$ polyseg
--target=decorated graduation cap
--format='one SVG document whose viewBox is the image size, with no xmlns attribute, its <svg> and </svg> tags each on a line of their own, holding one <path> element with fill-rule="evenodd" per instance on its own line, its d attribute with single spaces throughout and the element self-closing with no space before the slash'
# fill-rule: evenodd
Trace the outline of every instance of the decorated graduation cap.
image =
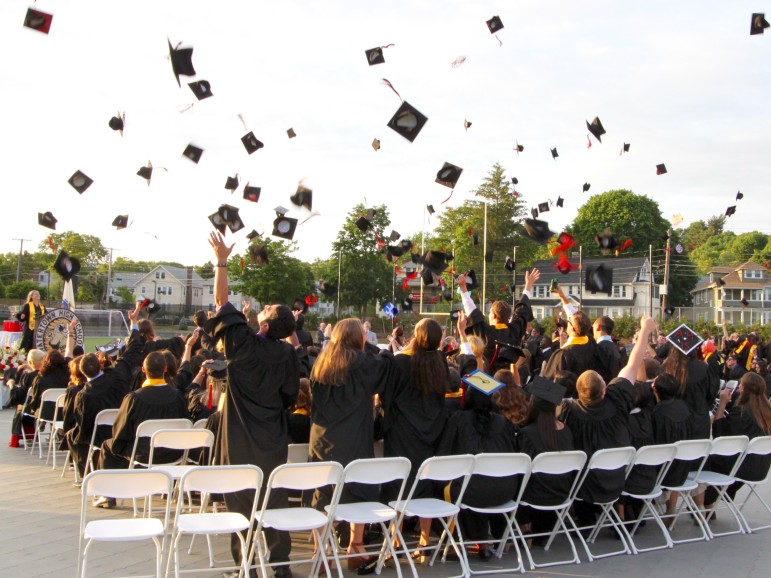
<svg viewBox="0 0 771 578">
<path fill-rule="evenodd" d="M 195 96 L 199 101 L 213 96 L 210 83 L 205 80 L 202 80 L 193 82 L 187 84 Z"/>
<path fill-rule="evenodd" d="M 550 230 L 547 222 L 535 219 L 525 219 L 523 224 L 526 236 L 540 244 L 545 244 L 556 234 Z"/>
<path fill-rule="evenodd" d="M 586 121 L 587 128 L 592 135 L 601 143 L 601 136 L 606 133 L 606 132 L 599 118 L 600 117 L 596 117 L 590 122 Z"/>
<path fill-rule="evenodd" d="M 550 149 L 551 155 L 553 158 L 554 159 L 555 159 L 560 156 L 559 155 L 556 147 Z"/>
<path fill-rule="evenodd" d="M 84 173 L 78 169 L 70 178 L 68 182 L 77 192 L 81 194 L 87 190 L 93 183 L 94 181 Z"/>
<path fill-rule="evenodd" d="M 147 166 L 140 167 L 136 174 L 146 180 L 148 186 L 150 186 L 153 170 L 152 162 L 148 160 Z"/>
<path fill-rule="evenodd" d="M 594 292 L 606 293 L 610 296 L 612 293 L 613 271 L 611 268 L 606 268 L 604 264 L 600 264 L 595 266 L 587 265 L 585 273 L 585 287 L 587 291 Z"/>
<path fill-rule="evenodd" d="M 128 215 L 117 215 L 112 222 L 112 226 L 116 227 L 119 230 L 128 227 L 128 219 L 129 219 Z"/>
<path fill-rule="evenodd" d="M 490 396 L 499 389 L 506 385 L 493 377 L 478 369 L 477 369 L 462 378 L 462 381 L 472 388 L 488 396 Z"/>
<path fill-rule="evenodd" d="M 383 53 L 383 47 L 376 47 L 364 51 L 367 59 L 369 66 L 385 63 L 385 59 Z"/>
<path fill-rule="evenodd" d="M 188 144 L 183 152 L 183 156 L 191 161 L 197 165 L 201 158 L 204 151 L 203 149 L 192 144 Z"/>
<path fill-rule="evenodd" d="M 276 218 L 273 222 L 273 226 L 272 235 L 289 240 L 292 240 L 297 226 L 298 220 L 294 218 L 287 217 L 286 214 L 287 211 L 281 207 L 276 207 Z"/>
<path fill-rule="evenodd" d="M 62 278 L 65 282 L 70 280 L 79 273 L 81 267 L 80 262 L 77 258 L 71 257 L 66 251 L 61 250 L 54 264 L 54 269 Z"/>
<path fill-rule="evenodd" d="M 239 176 L 237 173 L 236 175 L 227 177 L 225 186 L 224 188 L 232 192 L 233 192 L 238 188 L 239 184 Z"/>
<path fill-rule="evenodd" d="M 250 131 L 241 138 L 241 142 L 249 155 L 264 147 L 264 144 L 258 140 L 252 131 Z"/>
<path fill-rule="evenodd" d="M 591 185 L 589 182 L 585 182 L 582 187 L 582 192 L 588 192 L 590 189 Z"/>
<path fill-rule="evenodd" d="M 685 324 L 682 324 L 668 335 L 666 339 L 684 354 L 687 355 L 702 343 L 703 339 L 698 334 Z"/>
<path fill-rule="evenodd" d="M 300 184 L 298 187 L 296 192 L 290 197 L 290 201 L 295 205 L 305 207 L 308 211 L 312 210 L 312 190 Z"/>
<path fill-rule="evenodd" d="M 667 169 L 664 163 L 662 163 L 656 165 L 656 174 L 659 175 L 667 174 Z"/>
<path fill-rule="evenodd" d="M 443 167 L 437 172 L 435 182 L 447 187 L 453 190 L 463 171 L 463 169 L 453 164 L 444 161 Z"/>
<path fill-rule="evenodd" d="M 729 217 L 736 213 L 736 206 L 734 205 L 735 206 L 730 206 L 726 209 L 725 214 L 726 217 Z"/>
<path fill-rule="evenodd" d="M 48 34 L 52 23 L 53 15 L 32 8 L 28 8 L 23 25 L 28 28 L 38 31 L 45 34 Z"/>
<path fill-rule="evenodd" d="M 397 308 L 391 303 L 389 302 L 385 304 L 382 308 L 386 315 L 391 319 L 392 319 L 398 315 L 398 308 Z"/>
<path fill-rule="evenodd" d="M 372 227 L 372 222 L 374 219 L 375 214 L 375 210 L 371 208 L 367 210 L 366 215 L 363 215 L 358 218 L 355 223 L 356 226 L 360 231 L 365 232 Z"/>
<path fill-rule="evenodd" d="M 56 230 L 56 226 L 57 220 L 52 213 L 50 211 L 43 213 L 38 213 L 38 225 L 54 230 Z"/>
<path fill-rule="evenodd" d="M 108 122 L 108 126 L 114 131 L 119 131 L 122 137 L 125 124 L 125 114 L 118 112 L 115 116 L 111 117 Z"/>
<path fill-rule="evenodd" d="M 261 187 L 251 186 L 248 182 L 243 191 L 243 198 L 248 201 L 255 203 L 259 201 L 261 191 Z"/>
<path fill-rule="evenodd" d="M 770 27 L 769 22 L 765 18 L 765 13 L 752 13 L 750 35 L 763 34 L 765 29 Z"/>
<path fill-rule="evenodd" d="M 534 397 L 555 405 L 559 405 L 565 396 L 566 392 L 566 388 L 558 383 L 537 374 L 532 381 L 523 388 L 525 392 Z"/>
<path fill-rule="evenodd" d="M 179 76 L 195 76 L 196 73 L 192 63 L 193 47 L 183 48 L 174 48 L 168 39 L 169 54 L 173 72 L 179 86 L 181 86 Z"/>
<path fill-rule="evenodd" d="M 387 126 L 411 142 L 413 142 L 427 121 L 429 119 L 405 100 L 387 124 Z"/>
<path fill-rule="evenodd" d="M 376 138 L 374 138 L 371 144 L 372 148 L 376 151 L 378 151 L 381 147 L 380 140 Z"/>
</svg>

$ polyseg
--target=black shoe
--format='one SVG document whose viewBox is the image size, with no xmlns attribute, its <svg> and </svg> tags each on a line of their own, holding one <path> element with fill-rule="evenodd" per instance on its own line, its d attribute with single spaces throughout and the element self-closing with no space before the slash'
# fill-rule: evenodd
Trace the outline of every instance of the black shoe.
<svg viewBox="0 0 771 578">
<path fill-rule="evenodd" d="M 274 578 L 292 578 L 293 575 L 291 569 L 288 565 L 283 565 L 275 567 L 274 574 Z"/>
<path fill-rule="evenodd" d="M 478 553 L 479 560 L 484 562 L 489 560 L 492 556 L 492 553 L 490 548 L 486 546 L 480 546 Z"/>
<path fill-rule="evenodd" d="M 359 566 L 356 571 L 357 575 L 368 575 L 374 573 L 376 569 L 378 561 L 378 556 L 373 556 Z"/>
</svg>

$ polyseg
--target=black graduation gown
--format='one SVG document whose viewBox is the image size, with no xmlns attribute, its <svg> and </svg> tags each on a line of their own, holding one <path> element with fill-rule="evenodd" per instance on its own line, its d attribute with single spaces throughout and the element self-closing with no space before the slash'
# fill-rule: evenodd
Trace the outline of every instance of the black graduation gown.
<svg viewBox="0 0 771 578">
<path fill-rule="evenodd" d="M 384 456 L 389 457 L 396 456 L 407 457 L 411 463 L 410 477 L 407 483 L 407 489 L 411 486 L 418 469 L 425 459 L 434 456 L 446 422 L 444 393 L 423 395 L 410 379 L 411 356 L 407 354 L 398 354 L 394 357 L 395 379 L 388 383 L 381 395 L 381 403 L 384 414 L 383 426 L 384 448 Z M 389 491 L 385 492 L 384 498 L 388 500 L 396 499 L 397 487 L 388 486 Z M 424 485 L 420 494 L 414 497 L 428 497 L 431 487 Z M 443 356 L 445 383 L 448 378 L 448 370 Z"/>
<path fill-rule="evenodd" d="M 541 372 L 541 375 L 550 379 L 554 378 L 557 372 L 563 370 L 572 371 L 578 378 L 585 370 L 596 369 L 596 357 L 595 353 L 596 345 L 590 336 L 586 344 L 579 344 L 573 343 L 554 351 L 550 357 L 545 369 Z"/>
<path fill-rule="evenodd" d="M 75 402 L 77 394 L 85 387 L 85 384 L 76 385 L 71 383 L 67 388 L 65 395 L 64 405 L 62 411 L 62 426 L 61 430 L 62 434 L 60 450 L 65 451 L 68 449 L 66 440 L 64 436 L 75 427 L 76 423 L 75 410 Z"/>
<path fill-rule="evenodd" d="M 31 413 L 35 412 L 39 419 L 53 420 L 55 411 L 55 401 L 47 403 L 47 407 L 41 407 L 42 394 L 49 389 L 62 388 L 66 388 L 69 382 L 69 372 L 66 366 L 64 366 L 44 375 L 40 372 L 32 384 L 31 389 L 30 400 L 28 406 L 28 412 Z"/>
<path fill-rule="evenodd" d="M 689 357 L 687 366 L 688 376 L 686 383 L 685 392 L 683 398 L 690 409 L 694 439 L 710 439 L 710 419 L 709 415 L 719 391 L 719 378 L 710 370 L 705 362 Z"/>
<path fill-rule="evenodd" d="M 616 378 L 607 387 L 604 399 L 592 405 L 585 405 L 578 400 L 564 401 L 560 418 L 572 430 L 575 449 L 584 450 L 589 460 L 595 451 L 612 448 L 631 446 L 631 441 L 628 424 L 630 412 L 634 402 L 635 392 L 633 384 L 622 378 Z M 616 497 L 624 486 L 625 480 L 625 469 L 596 472 L 587 477 L 578 495 L 581 499 L 588 502 L 604 502 Z"/>
<path fill-rule="evenodd" d="M 636 408 L 630 413 L 628 422 L 630 435 L 631 444 L 635 449 L 654 444 L 652 420 L 651 411 L 647 408 L 640 409 Z M 625 482 L 624 490 L 630 493 L 640 494 L 647 493 L 652 490 L 657 474 L 657 468 L 650 466 L 636 466 L 630 473 Z"/>
<path fill-rule="evenodd" d="M 575 478 L 574 472 L 566 474 L 532 474 L 523 493 L 523 501 L 539 505 L 556 505 L 565 501 Z M 542 441 L 537 424 L 533 423 L 520 429 L 516 437 L 517 451 L 527 454 L 533 459 L 538 455 L 547 451 Z M 557 450 L 562 451 L 574 451 L 573 436 L 570 427 L 566 426 L 556 431 Z"/>
<path fill-rule="evenodd" d="M 688 407 L 682 399 L 662 400 L 654 406 L 651 416 L 653 429 L 654 444 L 669 444 L 684 440 L 694 439 L 693 424 Z M 670 467 L 663 481 L 663 486 L 678 486 L 683 484 L 691 467 L 691 462 L 675 460 Z"/>
<path fill-rule="evenodd" d="M 297 411 L 293 412 L 288 412 L 288 442 L 291 444 L 298 444 L 309 443 L 311 422 L 310 421 L 310 417 L 307 411 Z"/>
<path fill-rule="evenodd" d="M 621 368 L 620 363 L 620 354 L 616 345 L 610 340 L 601 340 L 596 345 L 596 358 L 595 369 L 601 375 L 607 384 L 613 379 L 618 376 Z"/>
<path fill-rule="evenodd" d="M 506 348 L 502 348 L 496 355 L 496 341 L 516 346 L 520 346 L 522 339 L 526 332 L 527 324 L 533 320 L 532 309 L 527 295 L 523 295 L 520 301 L 514 306 L 511 318 L 508 323 L 501 323 L 491 326 L 483 313 L 479 308 L 475 308 L 468 317 L 468 322 L 466 333 L 471 333 L 485 340 L 484 356 L 490 375 L 499 369 L 508 369 L 510 363 L 517 359 L 510 360 L 504 359 Z M 494 361 L 491 366 L 491 362 L 495 357 Z"/>
<path fill-rule="evenodd" d="M 35 347 L 34 338 L 35 329 L 31 329 L 29 326 L 30 311 L 32 306 L 32 302 L 28 300 L 21 308 L 15 317 L 19 321 L 23 322 L 23 336 L 18 348 L 28 352 Z M 47 312 L 42 303 L 35 307 L 36 311 L 35 318 L 36 324 L 44 314 Z"/>
<path fill-rule="evenodd" d="M 767 435 L 759 426 L 748 406 L 736 406 L 729 414 L 713 423 L 714 437 L 744 435 L 751 439 L 761 436 Z M 737 471 L 738 477 L 752 481 L 760 481 L 765 478 L 771 465 L 771 455 L 750 455 L 744 461 Z M 728 474 L 735 463 L 735 456 L 711 456 L 705 469 L 722 473 Z"/>
</svg>

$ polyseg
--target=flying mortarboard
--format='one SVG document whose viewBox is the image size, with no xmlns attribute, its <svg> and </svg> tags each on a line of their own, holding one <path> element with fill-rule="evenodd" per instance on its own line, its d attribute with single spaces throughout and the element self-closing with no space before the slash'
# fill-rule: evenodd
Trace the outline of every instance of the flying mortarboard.
<svg viewBox="0 0 771 578">
<path fill-rule="evenodd" d="M 550 230 L 547 222 L 535 219 L 525 219 L 523 224 L 526 236 L 540 244 L 545 244 L 556 234 Z"/>
<path fill-rule="evenodd" d="M 471 122 L 466 119 L 464 119 L 464 128 L 466 131 L 472 126 L 472 122 Z"/>
<path fill-rule="evenodd" d="M 292 241 L 297 226 L 298 220 L 290 217 L 286 217 L 284 213 L 286 212 L 277 211 L 277 216 L 273 223 L 273 228 L 272 235 Z"/>
<path fill-rule="evenodd" d="M 736 198 L 735 198 L 737 201 L 743 199 L 744 194 L 739 191 L 736 195 Z"/>
<path fill-rule="evenodd" d="M 668 335 L 666 339 L 684 354 L 687 355 L 702 343 L 703 339 L 698 334 L 685 324 L 682 324 Z"/>
<path fill-rule="evenodd" d="M 93 183 L 93 180 L 84 173 L 78 170 L 69 178 L 68 182 L 77 192 L 81 194 L 87 190 Z"/>
<path fill-rule="evenodd" d="M 295 138 L 297 136 L 296 133 L 293 128 L 289 128 L 288 130 L 287 128 L 287 134 L 289 139 Z"/>
<path fill-rule="evenodd" d="M 263 143 L 257 139 L 252 131 L 250 131 L 240 139 L 249 155 L 264 147 Z"/>
<path fill-rule="evenodd" d="M 519 144 L 517 141 L 514 151 L 515 150 L 519 155 L 519 153 L 524 151 L 524 146 Z"/>
<path fill-rule="evenodd" d="M 447 262 L 451 257 L 442 252 L 429 250 L 421 257 L 420 261 L 424 267 L 430 270 L 436 275 L 440 275 L 447 269 L 449 265 Z"/>
<path fill-rule="evenodd" d="M 427 117 L 421 113 L 406 101 L 404 101 L 399 108 L 387 124 L 387 126 L 411 142 L 413 142 L 427 121 Z"/>
<path fill-rule="evenodd" d="M 413 311 L 413 302 L 412 297 L 408 296 L 403 300 L 402 305 L 402 309 L 404 312 L 409 311 Z"/>
<path fill-rule="evenodd" d="M 725 214 L 726 217 L 729 217 L 736 213 L 736 206 L 734 205 L 735 206 L 730 206 L 726 209 Z"/>
<path fill-rule="evenodd" d="M 360 231 L 365 232 L 372 226 L 372 220 L 374 219 L 375 211 L 374 209 L 368 209 L 366 214 L 359 217 L 355 223 L 355 224 Z"/>
<path fill-rule="evenodd" d="M 143 296 L 139 301 L 140 305 L 140 309 L 146 309 L 149 316 L 154 314 L 160 310 L 160 306 L 155 299 L 149 299 Z"/>
<path fill-rule="evenodd" d="M 243 198 L 251 202 L 258 202 L 260 197 L 261 187 L 251 186 L 248 182 L 243 191 Z"/>
<path fill-rule="evenodd" d="M 192 58 L 193 48 L 174 48 L 169 40 L 168 41 L 169 53 L 173 71 L 174 74 L 179 86 L 181 86 L 179 76 L 195 76 L 196 73 L 192 63 Z"/>
<path fill-rule="evenodd" d="M 116 116 L 111 117 L 108 122 L 108 126 L 114 131 L 119 131 L 122 137 L 125 124 L 125 114 L 119 112 Z"/>
<path fill-rule="evenodd" d="M 56 226 L 57 220 L 50 211 L 43 213 L 38 213 L 38 225 L 54 230 L 56 230 Z"/>
<path fill-rule="evenodd" d="M 128 215 L 118 215 L 112 222 L 112 226 L 114 226 L 118 229 L 125 229 L 128 225 Z"/>
<path fill-rule="evenodd" d="M 379 139 L 375 138 L 374 138 L 371 145 L 374 150 L 377 151 L 381 148 L 380 141 Z"/>
<path fill-rule="evenodd" d="M 530 383 L 525 386 L 523 390 L 530 395 L 554 405 L 560 405 L 566 393 L 566 388 L 558 383 L 554 382 L 547 378 L 537 375 L 533 379 Z"/>
<path fill-rule="evenodd" d="M 585 182 L 582 187 L 582 192 L 586 192 L 590 190 L 591 184 L 587 182 Z"/>
<path fill-rule="evenodd" d="M 369 66 L 385 63 L 382 47 L 377 47 L 366 50 L 365 49 L 365 53 Z"/>
<path fill-rule="evenodd" d="M 291 196 L 290 201 L 297 206 L 301 206 L 305 208 L 310 211 L 312 210 L 312 190 L 302 185 L 298 185 L 296 193 Z"/>
<path fill-rule="evenodd" d="M 507 256 L 505 261 L 504 266 L 507 271 L 514 272 L 516 269 L 516 263 L 512 258 Z"/>
<path fill-rule="evenodd" d="M 435 209 L 434 209 L 433 205 L 430 204 L 426 206 L 427 212 L 428 210 L 429 215 L 431 215 L 435 213 Z"/>
<path fill-rule="evenodd" d="M 601 252 L 605 255 L 618 248 L 619 246 L 618 240 L 614 237 L 610 229 L 605 229 L 601 234 L 596 235 L 595 239 Z"/>
<path fill-rule="evenodd" d="M 202 80 L 189 83 L 188 82 L 188 86 L 199 101 L 207 98 L 213 96 L 210 83 L 205 80 Z"/>
<path fill-rule="evenodd" d="M 746 298 L 742 298 L 740 302 L 745 307 L 747 307 L 749 304 L 748 300 Z"/>
<path fill-rule="evenodd" d="M 457 166 L 447 162 L 445 162 L 442 167 L 437 173 L 435 182 L 447 187 L 453 190 L 463 171 L 463 169 Z"/>
<path fill-rule="evenodd" d="M 486 21 L 486 24 L 491 34 L 494 34 L 500 30 L 504 28 L 504 26 L 499 16 L 495 16 Z"/>
<path fill-rule="evenodd" d="M 764 13 L 752 13 L 750 35 L 763 34 L 765 29 L 769 27 L 769 22 L 766 21 Z"/>
<path fill-rule="evenodd" d="M 541 202 L 543 203 L 539 203 L 538 208 L 539 213 L 547 212 L 550 210 L 548 202 Z"/>
<path fill-rule="evenodd" d="M 308 309 L 308 305 L 304 299 L 297 297 L 299 298 L 295 298 L 293 304 L 291 308 L 294 311 L 299 311 L 303 313 L 303 314 L 307 313 Z"/>
<path fill-rule="evenodd" d="M 587 128 L 592 135 L 601 143 L 601 136 L 606 133 L 606 132 L 599 118 L 600 117 L 595 117 L 591 123 L 586 121 Z"/>
<path fill-rule="evenodd" d="M 24 21 L 24 26 L 48 35 L 54 15 L 30 8 L 28 8 Z"/>
<path fill-rule="evenodd" d="M 245 227 L 239 215 L 239 208 L 226 204 L 220 206 L 218 211 L 223 221 L 231 231 L 231 233 L 235 233 Z"/>
<path fill-rule="evenodd" d="M 558 198 L 556 202 L 556 206 L 562 208 L 563 208 L 564 200 L 561 196 L 558 196 Z"/>
<path fill-rule="evenodd" d="M 232 193 L 238 188 L 239 184 L 239 175 L 237 174 L 232 177 L 227 177 L 225 186 L 224 188 L 228 190 Z"/>
<path fill-rule="evenodd" d="M 461 378 L 464 383 L 471 387 L 488 396 L 490 396 L 499 389 L 506 385 L 491 376 L 478 369 L 477 369 L 469 374 Z"/>
<path fill-rule="evenodd" d="M 226 233 L 227 225 L 218 211 L 209 216 L 208 218 L 214 227 L 219 232 L 224 235 Z"/>
<path fill-rule="evenodd" d="M 624 153 L 629 152 L 630 148 L 630 143 L 623 143 L 622 152 Z"/>
<path fill-rule="evenodd" d="M 187 158 L 197 165 L 200 160 L 204 151 L 204 150 L 192 144 L 188 144 L 183 152 L 183 156 Z"/>
<path fill-rule="evenodd" d="M 484 258 L 485 262 L 488 263 L 492 263 L 493 261 L 494 255 L 494 251 L 491 249 L 485 253 Z"/>
<path fill-rule="evenodd" d="M 665 164 L 661 163 L 663 164 L 657 164 L 656 167 L 656 174 L 659 175 L 667 174 L 667 170 Z"/>
<path fill-rule="evenodd" d="M 578 269 L 578 266 L 570 262 L 565 252 L 560 252 L 557 262 L 554 266 L 557 271 L 564 275 L 568 274 L 572 271 Z"/>
<path fill-rule="evenodd" d="M 333 296 L 337 291 L 337 287 L 321 279 L 318 284 L 319 289 L 321 293 L 327 296 Z"/>
<path fill-rule="evenodd" d="M 253 263 L 259 266 L 263 265 L 267 265 L 269 262 L 269 258 L 266 245 L 261 243 L 257 244 L 250 244 L 248 251 L 250 259 Z"/>
<path fill-rule="evenodd" d="M 559 156 L 558 152 L 556 147 L 549 150 L 551 150 L 551 156 L 555 159 Z"/>
<path fill-rule="evenodd" d="M 554 248 L 549 252 L 553 255 L 561 252 L 565 252 L 569 250 L 576 245 L 577 241 L 572 235 L 566 232 L 559 233 L 557 240 L 558 246 Z"/>
<path fill-rule="evenodd" d="M 398 231 L 392 230 L 389 236 L 389 240 L 392 242 L 396 242 L 402 236 L 397 232 Z"/>
<path fill-rule="evenodd" d="M 532 208 L 531 210 L 531 214 L 533 218 L 533 219 L 537 219 L 539 215 L 539 213 L 538 208 Z"/>
<path fill-rule="evenodd" d="M 587 291 L 607 293 L 610 297 L 612 293 L 613 270 L 604 266 L 604 264 L 600 264 L 596 266 L 587 265 L 585 275 L 585 287 Z"/>
<path fill-rule="evenodd" d="M 517 185 L 519 182 L 517 177 L 512 177 L 511 180 L 513 185 Z"/>
<path fill-rule="evenodd" d="M 148 162 L 147 166 L 140 167 L 136 174 L 146 180 L 148 186 L 150 186 L 152 176 L 153 168 L 151 161 Z"/>
<path fill-rule="evenodd" d="M 80 262 L 77 258 L 71 257 L 69 255 L 66 251 L 62 250 L 58 255 L 53 267 L 56 272 L 60 275 L 65 282 L 70 280 L 79 273 L 81 267 Z"/>
<path fill-rule="evenodd" d="M 476 246 L 479 244 L 479 240 L 478 235 L 476 232 L 473 232 L 471 236 L 472 240 L 472 246 Z"/>
<path fill-rule="evenodd" d="M 256 231 L 254 229 L 246 235 L 246 238 L 250 241 L 255 240 L 253 239 L 257 238 L 261 237 L 261 234 Z"/>
</svg>

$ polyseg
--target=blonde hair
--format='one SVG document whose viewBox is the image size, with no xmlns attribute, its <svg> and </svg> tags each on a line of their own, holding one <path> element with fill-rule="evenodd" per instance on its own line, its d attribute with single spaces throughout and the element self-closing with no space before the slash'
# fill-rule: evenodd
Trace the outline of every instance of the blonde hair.
<svg viewBox="0 0 771 578">
<path fill-rule="evenodd" d="M 34 369 L 40 369 L 45 359 L 46 355 L 42 350 L 36 349 L 31 349 L 27 355 L 27 363 Z"/>
<path fill-rule="evenodd" d="M 466 339 L 471 347 L 474 358 L 475 357 L 477 364 L 477 369 L 483 371 L 487 370 L 483 355 L 485 345 L 483 340 L 479 337 L 475 335 L 471 335 Z"/>
<path fill-rule="evenodd" d="M 364 332 L 362 324 L 358 319 L 350 318 L 339 321 L 332 329 L 330 341 L 325 348 L 319 355 L 312 368 L 310 380 L 330 385 L 342 385 L 346 380 L 350 364 L 364 347 Z"/>
</svg>

